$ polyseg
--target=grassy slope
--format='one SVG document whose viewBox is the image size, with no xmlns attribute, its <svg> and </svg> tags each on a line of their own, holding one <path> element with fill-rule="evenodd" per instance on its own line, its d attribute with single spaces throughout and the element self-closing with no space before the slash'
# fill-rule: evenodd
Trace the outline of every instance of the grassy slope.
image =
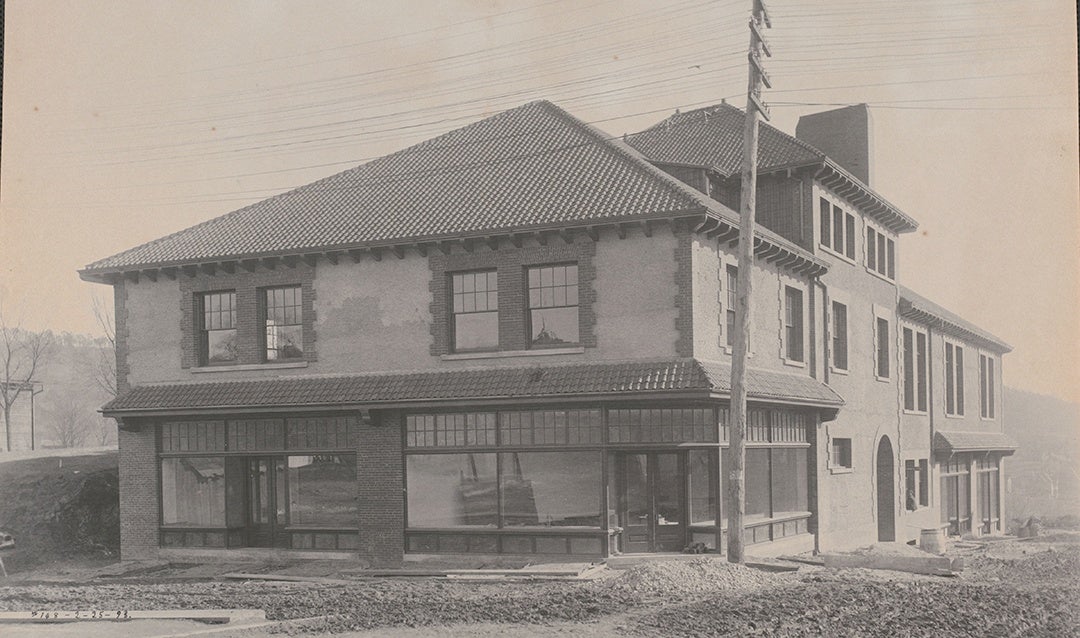
<svg viewBox="0 0 1080 638">
<path fill-rule="evenodd" d="M 113 452 L 92 455 L 36 458 L 0 462 L 0 528 L 16 537 L 16 549 L 5 551 L 4 560 L 9 569 L 21 569 L 61 559 L 91 555 L 117 556 L 119 546 L 117 454 Z"/>
</svg>

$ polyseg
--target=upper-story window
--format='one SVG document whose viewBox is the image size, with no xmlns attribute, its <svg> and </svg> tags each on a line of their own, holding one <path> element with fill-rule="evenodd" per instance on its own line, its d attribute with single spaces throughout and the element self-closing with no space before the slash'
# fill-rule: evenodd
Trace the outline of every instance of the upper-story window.
<svg viewBox="0 0 1080 638">
<path fill-rule="evenodd" d="M 904 409 L 908 411 L 916 411 L 923 412 L 927 411 L 927 337 L 925 332 L 918 331 L 904 326 L 903 330 L 904 366 Z"/>
<path fill-rule="evenodd" d="M 264 330 L 265 360 L 270 361 L 302 358 L 304 355 L 302 293 L 301 285 L 264 289 L 262 293 Z"/>
<path fill-rule="evenodd" d="M 895 279 L 895 245 L 894 240 L 890 238 L 884 233 L 867 224 L 866 244 L 867 269 L 889 279 Z"/>
<path fill-rule="evenodd" d="M 199 345 L 200 350 L 199 355 L 201 365 L 205 365 L 236 362 L 239 356 L 236 327 L 237 323 L 236 291 L 206 292 L 199 296 L 201 321 Z"/>
<path fill-rule="evenodd" d="M 945 410 L 947 415 L 960 416 L 964 415 L 964 352 L 962 347 L 946 341 L 945 346 L 945 371 L 946 401 Z"/>
<path fill-rule="evenodd" d="M 529 342 L 530 347 L 539 347 L 575 344 L 579 343 L 578 280 L 578 266 L 574 264 L 561 264 L 529 267 L 527 270 Z"/>
<path fill-rule="evenodd" d="M 498 291 L 497 273 L 494 269 L 485 271 L 456 273 L 451 275 L 452 285 L 453 309 L 451 325 L 451 345 L 454 352 L 494 350 L 499 348 Z"/>
<path fill-rule="evenodd" d="M 991 356 L 980 354 L 979 358 L 980 370 L 980 413 L 981 417 L 990 419 L 995 418 L 995 359 Z"/>
<path fill-rule="evenodd" d="M 804 362 L 804 351 L 803 334 L 804 330 L 803 311 L 803 294 L 801 290 L 788 286 L 785 290 L 785 320 L 784 324 L 785 358 L 790 361 L 797 362 Z"/>
<path fill-rule="evenodd" d="M 726 297 L 727 301 L 726 312 L 726 344 L 729 348 L 734 346 L 734 330 L 736 321 L 736 307 L 738 274 L 737 267 L 732 265 L 727 265 L 726 270 Z"/>
<path fill-rule="evenodd" d="M 889 320 L 882 317 L 876 317 L 875 326 L 876 355 L 875 370 L 876 376 L 881 379 L 888 379 L 890 376 L 890 350 Z"/>
<path fill-rule="evenodd" d="M 850 259 L 855 259 L 855 215 L 846 212 L 838 206 L 830 203 L 826 198 L 820 198 L 820 224 L 821 244 L 839 255 L 843 255 Z"/>
<path fill-rule="evenodd" d="M 847 305 L 837 301 L 832 301 L 832 357 L 831 361 L 833 369 L 844 371 L 848 370 L 848 318 Z"/>
</svg>

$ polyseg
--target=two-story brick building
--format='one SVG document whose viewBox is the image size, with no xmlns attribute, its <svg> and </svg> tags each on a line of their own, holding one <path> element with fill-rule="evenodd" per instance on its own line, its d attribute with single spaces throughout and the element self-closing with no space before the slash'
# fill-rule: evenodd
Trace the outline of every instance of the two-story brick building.
<svg viewBox="0 0 1080 638">
<path fill-rule="evenodd" d="M 129 558 L 260 548 L 356 557 L 381 565 L 431 553 L 582 555 L 675 551 L 694 541 L 719 549 L 724 541 L 730 353 L 738 193 L 737 169 L 743 114 L 727 104 L 677 115 L 635 136 L 614 140 L 547 102 L 534 102 L 90 265 L 80 275 L 115 288 L 119 396 L 103 410 L 120 421 L 121 551 Z M 976 510 L 950 477 L 961 460 L 974 473 L 1012 449 L 1000 436 L 999 411 L 964 422 L 904 408 L 907 325 L 930 341 L 922 362 L 939 355 L 937 339 L 965 346 L 969 367 L 983 351 L 995 364 L 987 386 L 999 402 L 1001 342 L 896 286 L 896 238 L 916 223 L 815 147 L 763 126 L 759 233 L 755 245 L 746 503 L 750 542 L 777 552 L 910 537 L 944 517 Z M 904 498 L 916 480 L 917 505 L 909 515 Z"/>
</svg>

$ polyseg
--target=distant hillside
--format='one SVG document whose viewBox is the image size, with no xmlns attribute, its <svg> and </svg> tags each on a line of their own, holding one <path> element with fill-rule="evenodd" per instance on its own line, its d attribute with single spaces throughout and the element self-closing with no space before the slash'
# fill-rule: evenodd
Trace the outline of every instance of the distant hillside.
<svg viewBox="0 0 1080 638">
<path fill-rule="evenodd" d="M 1012 519 L 1035 515 L 1042 517 L 1080 516 L 1080 405 L 1055 398 L 1005 387 L 1004 400 L 1005 431 L 1017 440 L 1020 449 L 1005 461 L 1008 480 L 1006 492 L 1006 515 Z"/>
<path fill-rule="evenodd" d="M 112 365 L 112 354 L 106 339 L 79 334 L 62 333 L 56 336 L 55 345 L 37 379 L 42 383 L 42 393 L 35 398 L 36 443 L 38 447 L 89 447 L 116 444 L 116 429 L 114 420 L 102 418 L 97 410 L 112 397 L 97 381 L 97 372 L 102 365 Z"/>
</svg>

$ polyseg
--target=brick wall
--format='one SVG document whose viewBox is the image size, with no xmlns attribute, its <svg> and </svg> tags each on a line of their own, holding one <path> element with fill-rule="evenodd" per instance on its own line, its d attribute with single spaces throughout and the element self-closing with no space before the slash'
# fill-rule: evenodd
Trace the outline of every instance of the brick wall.
<svg viewBox="0 0 1080 638">
<path fill-rule="evenodd" d="M 359 556 L 374 566 L 399 566 L 404 556 L 404 542 L 405 510 L 404 493 L 405 487 L 400 412 L 389 411 L 362 422 L 359 431 L 358 459 L 357 470 L 360 537 Z"/>
<path fill-rule="evenodd" d="M 500 350 L 514 351 L 527 349 L 529 342 L 527 315 L 527 287 L 524 269 L 529 266 L 570 262 L 576 262 L 578 266 L 579 292 L 579 344 L 589 349 L 598 346 L 595 331 L 596 318 L 592 308 L 596 298 L 594 284 L 596 274 L 593 259 L 596 251 L 594 242 L 586 236 L 574 235 L 572 243 L 566 243 L 562 238 L 553 237 L 544 245 L 516 247 L 508 244 L 492 250 L 486 246 L 478 247 L 473 251 L 447 254 L 435 252 L 428 256 L 432 275 L 430 282 L 432 326 L 431 354 L 436 356 L 450 353 L 449 320 L 449 282 L 448 273 L 472 270 L 496 269 L 498 273 L 499 336 Z"/>
<path fill-rule="evenodd" d="M 159 474 L 157 466 L 155 429 L 150 425 L 138 431 L 120 430 L 118 439 L 120 452 L 119 461 L 121 560 L 134 560 L 151 558 L 156 555 L 159 545 L 158 533 L 159 521 Z"/>
<path fill-rule="evenodd" d="M 237 342 L 239 353 L 238 364 L 256 364 L 264 362 L 264 337 L 261 333 L 262 302 L 259 290 L 269 287 L 301 285 L 302 295 L 304 361 L 316 361 L 315 311 L 314 306 L 315 294 L 314 285 L 315 267 L 304 262 L 297 262 L 291 266 L 283 264 L 271 269 L 259 264 L 252 273 L 242 270 L 232 273 L 222 272 L 210 275 L 198 270 L 195 276 L 179 275 L 180 287 L 182 350 L 181 367 L 185 369 L 199 365 L 198 338 L 200 320 L 197 316 L 199 293 L 215 291 L 236 291 Z"/>
</svg>

